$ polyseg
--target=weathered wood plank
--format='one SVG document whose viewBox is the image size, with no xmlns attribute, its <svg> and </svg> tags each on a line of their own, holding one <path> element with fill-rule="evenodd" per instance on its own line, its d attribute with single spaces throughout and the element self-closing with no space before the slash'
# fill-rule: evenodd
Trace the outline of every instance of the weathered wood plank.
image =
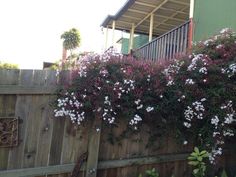
<svg viewBox="0 0 236 177">
<path fill-rule="evenodd" d="M 7 117 L 15 117 L 15 113 L 16 97 L 15 95 L 2 95 L 0 99 L 1 99 L 0 108 L 0 116 Z M 0 77 L 0 83 L 5 84 L 18 84 L 19 72 L 19 70 L 1 70 Z M 8 159 L 9 153 L 11 148 L 0 148 L 0 170 L 7 169 L 8 163 Z M 2 74 L 4 75 L 1 75 Z M 5 77 L 7 78 L 4 78 Z M 5 81 L 6 80 L 8 81 Z"/>
<path fill-rule="evenodd" d="M 179 161 L 184 161 L 189 156 L 189 152 L 185 154 L 177 154 L 161 155 L 158 157 L 152 156 L 154 157 L 149 157 L 135 158 L 119 160 L 114 160 L 102 161 L 98 163 L 97 169 L 105 169 L 120 168 L 129 166 L 142 165 L 154 164 Z M 0 177 L 16 177 L 40 175 L 52 174 L 67 173 L 72 171 L 74 167 L 75 163 L 71 164 L 68 164 L 51 166 L 41 167 L 30 168 L 26 168 L 14 170 L 0 171 Z M 82 168 L 82 170 L 86 168 L 86 164 L 84 164 Z"/>
<path fill-rule="evenodd" d="M 26 95 L 28 96 L 22 96 L 24 95 L 19 96 L 19 94 L 17 97 L 15 109 L 15 115 L 20 118 L 22 122 L 19 126 L 19 146 L 16 148 L 11 149 L 10 152 L 8 162 L 8 169 L 22 168 L 23 166 L 24 153 L 24 149 L 26 141 L 28 123 L 29 113 L 31 108 L 32 102 L 32 96 Z M 19 81 L 19 85 L 29 85 L 29 87 L 32 83 L 33 74 L 33 70 L 20 70 Z"/>
<path fill-rule="evenodd" d="M 59 87 L 55 86 L 24 86 L 4 85 L 0 85 L 0 94 L 9 95 L 17 94 L 18 95 L 41 95 L 52 94 L 56 94 L 56 92 Z"/>
<path fill-rule="evenodd" d="M 28 124 L 28 116 L 30 108 L 32 97 L 30 96 L 17 96 L 16 106 L 15 111 L 15 116 L 20 118 L 22 123 L 19 124 L 19 145 L 15 148 L 11 149 L 10 152 L 8 162 L 8 169 L 15 169 L 20 168 L 22 167 L 24 152 L 24 146 L 26 138 L 26 131 Z"/>
<path fill-rule="evenodd" d="M 42 100 L 40 96 L 34 96 L 32 99 L 32 103 L 31 108 L 29 113 L 27 130 L 26 139 L 24 150 L 24 156 L 23 163 L 23 167 L 34 167 L 35 165 L 35 160 L 37 149 L 38 140 L 40 125 L 42 114 Z"/>
<path fill-rule="evenodd" d="M 90 130 L 89 140 L 88 149 L 88 155 L 86 169 L 86 177 L 96 177 L 97 173 L 98 158 L 100 142 L 101 130 L 101 125 L 102 121 L 100 117 L 98 115 L 95 119 L 95 120 L 91 129 Z"/>
<path fill-rule="evenodd" d="M 20 70 L 8 69 L 10 70 L 4 69 L 0 69 L 0 85 L 17 85 L 18 83 L 18 81 Z"/>
</svg>

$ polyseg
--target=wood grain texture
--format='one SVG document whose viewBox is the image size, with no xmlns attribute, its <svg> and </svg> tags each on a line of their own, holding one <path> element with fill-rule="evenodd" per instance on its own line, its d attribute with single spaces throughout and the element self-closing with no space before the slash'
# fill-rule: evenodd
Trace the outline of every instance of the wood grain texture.
<svg viewBox="0 0 236 177">
<path fill-rule="evenodd" d="M 94 125 L 86 125 L 75 129 L 68 119 L 64 118 L 54 118 L 53 112 L 54 108 L 51 104 L 56 100 L 55 89 L 71 82 L 71 73 L 68 71 L 61 72 L 59 76 L 56 76 L 56 71 L 42 70 L 0 70 L 0 117 L 11 116 L 19 117 L 21 123 L 19 125 L 19 138 L 20 142 L 18 146 L 13 148 L 0 148 L 0 177 L 36 176 L 41 177 L 69 177 L 79 156 L 87 151 L 90 155 L 87 162 L 81 168 L 88 171 L 94 168 L 96 173 L 91 173 L 93 177 L 97 176 L 100 177 L 137 177 L 139 173 L 144 173 L 146 169 L 157 168 L 162 176 L 167 176 L 175 174 L 175 177 L 187 177 L 191 172 L 189 166 L 187 165 L 186 158 L 193 148 L 193 144 L 190 140 L 188 145 L 177 144 L 174 139 L 174 135 L 170 133 L 167 137 L 156 137 L 154 145 L 147 148 L 146 145 L 148 141 L 148 127 L 143 125 L 141 133 L 132 134 L 111 145 L 107 140 L 109 132 L 109 128 L 101 127 L 101 123 L 94 122 Z M 225 168 L 233 174 L 235 166 L 235 147 L 221 163 L 221 168 Z M 125 122 L 121 122 L 118 128 L 114 128 L 113 133 L 117 136 L 127 129 Z M 175 30 L 167 39 L 174 43 L 176 39 L 174 36 Z M 158 55 L 162 56 L 162 53 L 158 53 L 160 47 L 153 45 L 152 48 L 156 48 Z M 86 171 L 81 171 L 79 177 L 86 177 Z M 168 51 L 176 50 L 176 46 L 172 45 Z M 95 128 L 101 128 L 98 133 Z"/>
</svg>

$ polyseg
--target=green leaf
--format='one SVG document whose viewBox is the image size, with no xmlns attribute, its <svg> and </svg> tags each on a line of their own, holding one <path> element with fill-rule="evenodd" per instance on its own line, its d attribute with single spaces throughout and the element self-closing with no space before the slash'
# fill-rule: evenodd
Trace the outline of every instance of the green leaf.
<svg viewBox="0 0 236 177">
<path fill-rule="evenodd" d="M 199 164 L 199 162 L 197 161 L 191 161 L 187 163 L 190 165 L 191 165 L 195 166 Z"/>
<path fill-rule="evenodd" d="M 189 155 L 188 160 L 196 160 L 198 158 L 196 157 L 190 156 Z"/>
<path fill-rule="evenodd" d="M 198 156 L 198 154 L 194 152 L 193 152 L 189 155 L 196 157 Z"/>
<path fill-rule="evenodd" d="M 198 147 L 194 147 L 194 151 L 198 154 L 200 153 Z"/>
<path fill-rule="evenodd" d="M 202 161 L 204 159 L 200 156 L 198 157 L 197 158 L 198 161 Z"/>
<path fill-rule="evenodd" d="M 205 157 L 209 157 L 209 154 L 207 153 L 205 154 L 203 154 L 202 157 L 204 158 Z"/>
<path fill-rule="evenodd" d="M 207 154 L 207 152 L 208 151 L 204 150 L 200 152 L 200 156 L 201 155 Z"/>
<path fill-rule="evenodd" d="M 227 171 L 223 170 L 221 176 L 222 177 L 228 177 L 226 172 Z"/>
<path fill-rule="evenodd" d="M 193 172 L 193 174 L 197 174 L 199 171 L 199 169 L 194 169 Z"/>
</svg>

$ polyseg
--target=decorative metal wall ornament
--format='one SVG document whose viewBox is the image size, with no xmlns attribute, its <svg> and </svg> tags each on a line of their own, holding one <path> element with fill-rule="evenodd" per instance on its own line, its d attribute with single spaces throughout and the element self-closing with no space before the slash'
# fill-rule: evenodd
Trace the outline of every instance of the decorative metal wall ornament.
<svg viewBox="0 0 236 177">
<path fill-rule="evenodd" d="M 13 147 L 18 145 L 18 135 L 19 119 L 15 117 L 0 117 L 0 147 Z"/>
</svg>

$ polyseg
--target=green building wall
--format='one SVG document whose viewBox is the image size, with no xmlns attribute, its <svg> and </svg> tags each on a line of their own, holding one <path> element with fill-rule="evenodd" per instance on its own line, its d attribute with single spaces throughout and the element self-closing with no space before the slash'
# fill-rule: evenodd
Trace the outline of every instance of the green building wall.
<svg viewBox="0 0 236 177">
<path fill-rule="evenodd" d="M 145 35 L 137 35 L 139 36 L 135 36 L 134 39 L 134 44 L 133 49 L 136 49 L 147 43 L 148 43 L 148 41 L 149 37 Z M 123 38 L 121 42 L 121 53 L 124 54 L 128 54 L 129 52 L 129 39 L 127 38 Z"/>
<path fill-rule="evenodd" d="M 212 35 L 217 34 L 221 29 L 226 28 L 232 28 L 235 32 L 236 30 L 236 0 L 195 0 L 194 11 L 194 33 L 193 40 L 196 41 L 202 40 L 207 38 L 211 36 Z"/>
</svg>

